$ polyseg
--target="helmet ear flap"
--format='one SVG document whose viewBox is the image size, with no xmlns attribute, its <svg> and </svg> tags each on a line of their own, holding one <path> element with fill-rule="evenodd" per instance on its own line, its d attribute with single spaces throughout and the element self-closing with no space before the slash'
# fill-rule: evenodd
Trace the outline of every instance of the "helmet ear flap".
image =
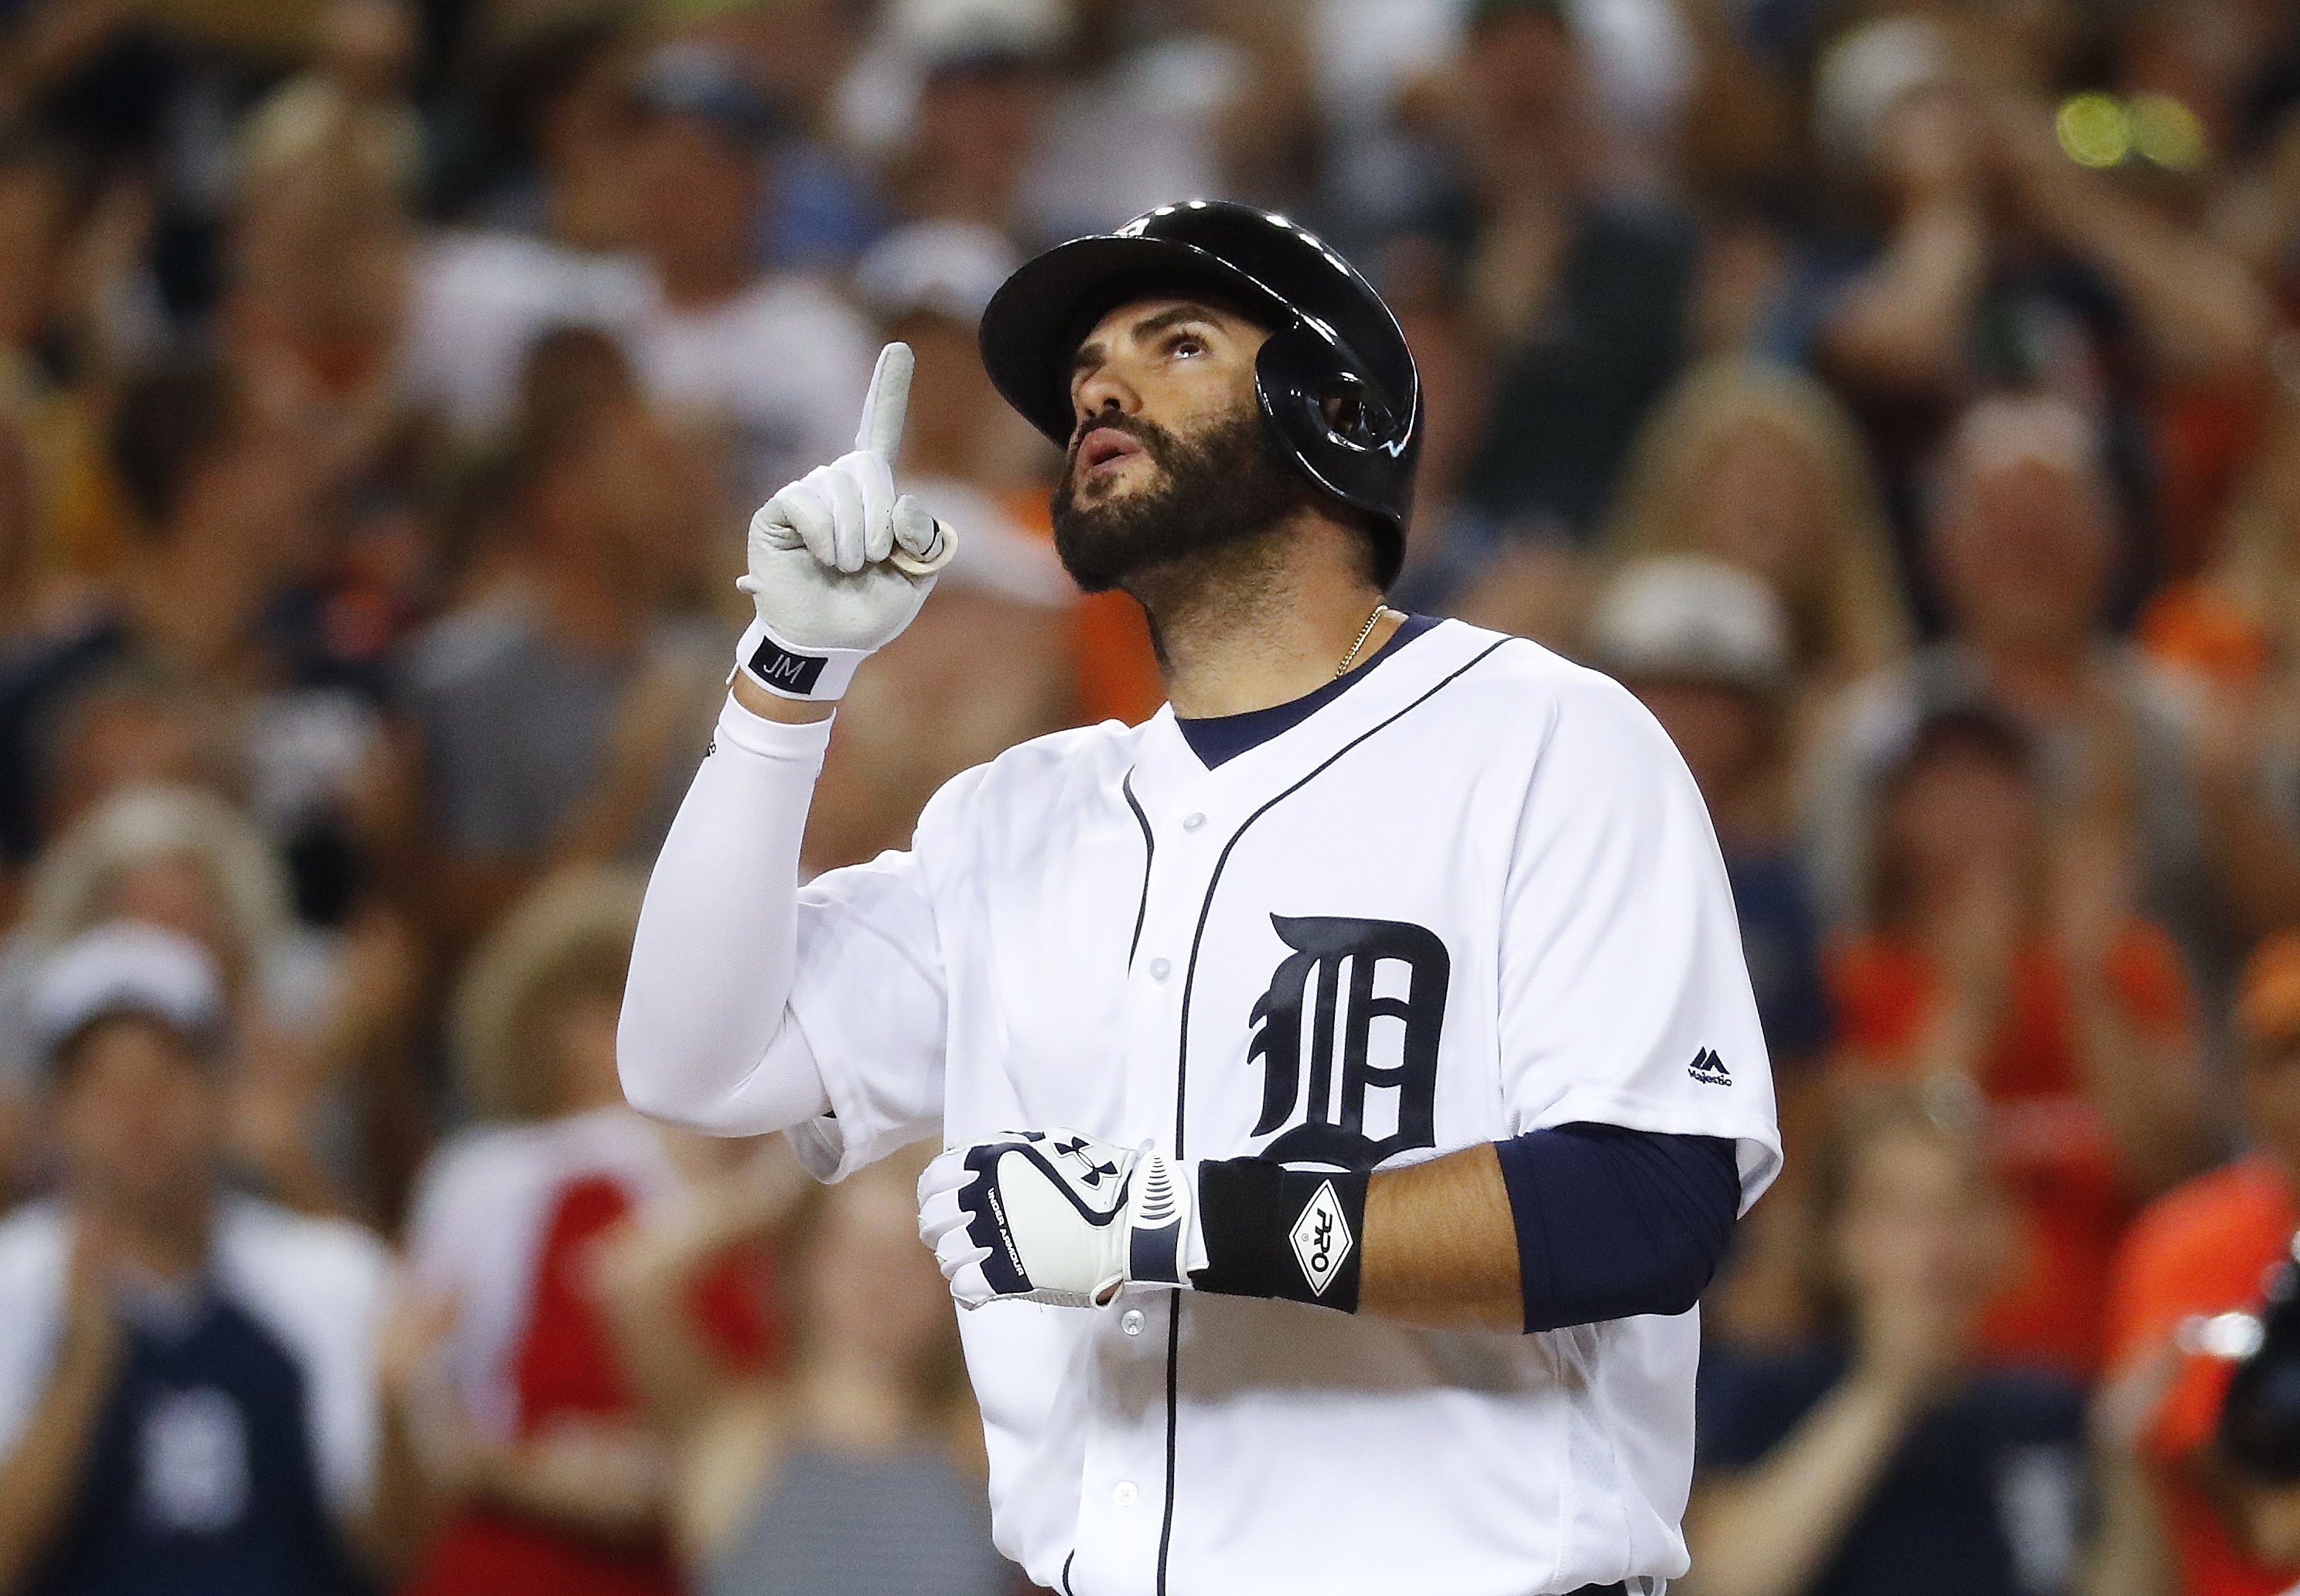
<svg viewBox="0 0 2300 1596">
<path fill-rule="evenodd" d="M 1327 494 L 1370 517 L 1378 584 L 1387 588 L 1402 565 L 1413 462 L 1419 443 L 1417 391 L 1392 397 L 1362 375 L 1349 349 L 1316 327 L 1298 322 L 1271 334 L 1257 353 L 1255 388 L 1266 435 L 1271 445 Z"/>
<path fill-rule="evenodd" d="M 1279 446 L 1321 478 L 1319 461 L 1329 452 L 1397 453 L 1410 430 L 1372 387 L 1352 368 L 1343 351 L 1306 327 L 1297 326 L 1275 332 L 1263 344 L 1256 361 L 1256 385 L 1263 415 L 1278 431 Z"/>
</svg>

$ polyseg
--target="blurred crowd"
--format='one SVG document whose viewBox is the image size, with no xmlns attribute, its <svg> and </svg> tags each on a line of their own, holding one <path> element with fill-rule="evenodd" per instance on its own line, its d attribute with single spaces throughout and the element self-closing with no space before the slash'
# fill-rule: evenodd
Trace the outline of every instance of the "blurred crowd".
<svg viewBox="0 0 2300 1596">
<path fill-rule="evenodd" d="M 1685 752 L 1723 842 L 1782 1100 L 1789 1166 L 1706 1299 L 1694 1596 L 2270 1596 L 2300 1586 L 2300 1484 L 2229 1453 L 2220 1403 L 2266 1276 L 2300 1230 L 2300 12 L 2286 0 L 0 0 L 0 1596 L 187 1591 L 963 1595 L 1021 1588 L 988 1545 L 981 1449 L 939 1276 L 913 1237 L 910 1166 L 816 1192 L 777 1143 L 706 1143 L 638 1118 L 615 1086 L 614 1019 L 643 873 L 706 741 L 739 623 L 740 528 L 768 492 L 846 449 L 876 348 L 900 337 L 919 356 L 901 477 L 962 539 L 920 621 L 857 677 L 812 810 L 809 869 L 896 847 L 940 781 L 1026 736 L 1160 704 L 1145 627 L 1123 596 L 1078 597 L 1046 541 L 1050 450 L 992 395 L 972 342 L 981 306 L 1029 251 L 1179 197 L 1222 195 L 1285 209 L 1360 262 L 1405 324 L 1424 378 L 1428 436 L 1399 605 L 1527 635 L 1627 681 Z"/>
</svg>

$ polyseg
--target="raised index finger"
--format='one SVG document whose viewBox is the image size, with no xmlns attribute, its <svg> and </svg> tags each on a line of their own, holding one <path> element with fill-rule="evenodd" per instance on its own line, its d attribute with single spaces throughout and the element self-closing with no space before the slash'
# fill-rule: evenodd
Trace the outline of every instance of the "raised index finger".
<svg viewBox="0 0 2300 1596">
<path fill-rule="evenodd" d="M 866 396 L 855 443 L 855 449 L 875 453 L 892 469 L 898 454 L 905 422 L 909 393 L 914 370 L 914 354 L 908 345 L 891 341 L 880 352 Z"/>
</svg>

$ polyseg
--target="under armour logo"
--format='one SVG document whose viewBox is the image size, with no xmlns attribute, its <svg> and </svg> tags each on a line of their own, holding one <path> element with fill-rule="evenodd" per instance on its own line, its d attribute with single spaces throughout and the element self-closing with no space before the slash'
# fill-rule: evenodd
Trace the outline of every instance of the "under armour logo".
<svg viewBox="0 0 2300 1596">
<path fill-rule="evenodd" d="M 1730 1086 L 1732 1081 L 1729 1069 L 1721 1059 L 1712 1050 L 1704 1048 L 1700 1050 L 1688 1066 L 1688 1076 L 1696 1081 L 1704 1084 Z"/>
<path fill-rule="evenodd" d="M 1115 1164 L 1105 1162 L 1096 1162 L 1086 1150 L 1088 1145 L 1084 1137 L 1074 1137 L 1067 1143 L 1057 1142 L 1053 1145 L 1056 1155 L 1073 1159 L 1085 1168 L 1079 1178 L 1089 1187 L 1098 1186 L 1104 1176 L 1115 1176 L 1117 1170 Z"/>
</svg>

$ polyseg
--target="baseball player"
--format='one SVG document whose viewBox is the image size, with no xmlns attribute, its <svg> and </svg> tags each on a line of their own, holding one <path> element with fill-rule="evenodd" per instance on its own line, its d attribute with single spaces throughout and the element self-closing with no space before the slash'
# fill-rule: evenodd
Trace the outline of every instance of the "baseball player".
<svg viewBox="0 0 2300 1596">
<path fill-rule="evenodd" d="M 1028 743 L 951 781 L 925 809 L 912 849 L 796 885 L 799 844 L 833 709 L 858 662 L 912 617 L 958 537 L 893 489 L 906 374 L 899 345 L 882 356 L 855 451 L 777 494 L 752 521 L 745 588 L 757 603 L 714 739 L 654 872 L 622 1012 L 621 1071 L 631 1101 L 660 1117 L 727 1135 L 782 1129 L 825 1180 L 926 1136 L 945 1146 L 922 1179 L 921 1226 L 951 1282 L 987 1436 L 996 1542 L 1042 1585 L 1075 1596 L 1654 1593 L 1688 1566 L 1679 1524 L 1690 1475 L 1697 1301 L 1742 1210 L 1779 1166 L 1773 1097 L 1723 867 L 1696 787 L 1664 734 L 1622 688 L 1529 642 L 1390 611 L 1422 420 L 1414 367 L 1388 309 L 1338 254 L 1283 217 L 1195 201 L 1041 254 L 1007 281 L 981 322 L 985 364 L 1004 397 L 1068 453 L 1053 504 L 1058 552 L 1082 587 L 1126 590 L 1149 615 L 1171 703 L 1138 727 L 1105 723 Z"/>
</svg>

